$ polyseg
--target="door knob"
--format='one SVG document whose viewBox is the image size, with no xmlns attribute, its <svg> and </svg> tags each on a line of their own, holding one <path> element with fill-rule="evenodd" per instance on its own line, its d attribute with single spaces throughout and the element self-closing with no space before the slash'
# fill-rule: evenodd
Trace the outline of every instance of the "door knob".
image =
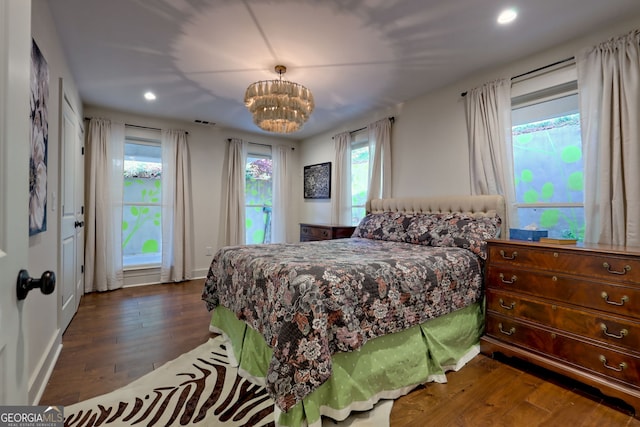
<svg viewBox="0 0 640 427">
<path fill-rule="evenodd" d="M 54 291 L 56 280 L 55 273 L 52 271 L 45 271 L 39 279 L 31 278 L 27 270 L 22 269 L 19 273 L 17 281 L 17 296 L 18 300 L 24 300 L 31 289 L 39 288 L 43 294 L 50 294 Z"/>
</svg>

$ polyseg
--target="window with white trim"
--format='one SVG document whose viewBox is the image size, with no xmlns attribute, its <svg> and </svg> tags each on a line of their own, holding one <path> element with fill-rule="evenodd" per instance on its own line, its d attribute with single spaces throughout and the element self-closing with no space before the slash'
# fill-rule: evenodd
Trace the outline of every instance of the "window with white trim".
<svg viewBox="0 0 640 427">
<path fill-rule="evenodd" d="M 367 130 L 361 130 L 351 134 L 350 180 L 351 206 L 350 210 L 351 216 L 351 225 L 358 225 L 362 219 L 366 214 L 366 206 L 369 189 L 369 183 L 371 152 L 369 145 Z"/>
<path fill-rule="evenodd" d="M 246 159 L 245 182 L 245 220 L 246 238 L 245 242 L 248 244 L 262 244 L 271 242 L 271 223 L 273 200 L 273 166 L 270 147 L 266 147 L 251 145 Z"/>
<path fill-rule="evenodd" d="M 583 162 L 577 86 L 575 80 L 512 97 L 512 138 L 515 196 L 514 208 L 517 215 L 511 226 L 518 228 L 533 226 L 543 230 L 548 230 L 549 237 L 584 239 L 584 213 Z"/>
<path fill-rule="evenodd" d="M 122 240 L 123 268 L 150 266 L 160 266 L 162 258 L 161 194 L 162 164 L 162 151 L 159 141 L 141 140 L 126 138 L 124 148 L 124 178 L 123 201 Z"/>
<path fill-rule="evenodd" d="M 361 220 L 366 214 L 366 204 L 368 191 L 370 168 L 370 151 L 368 141 L 356 137 L 351 146 L 350 166 L 351 176 L 351 225 L 358 225 Z"/>
</svg>

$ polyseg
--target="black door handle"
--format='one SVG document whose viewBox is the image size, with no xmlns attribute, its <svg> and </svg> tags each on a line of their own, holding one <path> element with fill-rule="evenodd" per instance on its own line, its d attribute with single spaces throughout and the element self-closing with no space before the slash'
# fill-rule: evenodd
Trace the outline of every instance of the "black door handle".
<svg viewBox="0 0 640 427">
<path fill-rule="evenodd" d="M 31 278 L 27 270 L 22 269 L 19 273 L 17 281 L 17 296 L 18 300 L 24 300 L 31 289 L 39 288 L 43 294 L 51 294 L 55 288 L 56 279 L 54 271 L 45 271 L 39 279 Z"/>
</svg>

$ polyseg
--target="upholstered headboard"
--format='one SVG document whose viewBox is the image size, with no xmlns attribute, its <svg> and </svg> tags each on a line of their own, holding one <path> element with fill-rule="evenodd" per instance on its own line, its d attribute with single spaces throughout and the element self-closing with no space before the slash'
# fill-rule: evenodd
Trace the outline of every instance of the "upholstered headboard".
<svg viewBox="0 0 640 427">
<path fill-rule="evenodd" d="M 508 234 L 506 228 L 506 208 L 504 198 L 499 195 L 464 195 L 462 196 L 407 197 L 403 198 L 375 199 L 367 202 L 366 209 L 367 213 L 394 212 L 419 213 L 437 213 L 458 212 L 478 214 L 486 213 L 493 214 L 495 211 L 502 220 L 500 235 L 504 239 Z"/>
</svg>

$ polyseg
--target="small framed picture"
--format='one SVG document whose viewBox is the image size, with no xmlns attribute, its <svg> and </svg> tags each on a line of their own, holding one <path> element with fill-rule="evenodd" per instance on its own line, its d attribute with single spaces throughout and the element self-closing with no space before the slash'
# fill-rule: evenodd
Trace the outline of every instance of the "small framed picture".
<svg viewBox="0 0 640 427">
<path fill-rule="evenodd" d="M 327 162 L 313 165 L 304 166 L 304 199 L 330 199 L 331 195 L 331 162 Z"/>
</svg>

